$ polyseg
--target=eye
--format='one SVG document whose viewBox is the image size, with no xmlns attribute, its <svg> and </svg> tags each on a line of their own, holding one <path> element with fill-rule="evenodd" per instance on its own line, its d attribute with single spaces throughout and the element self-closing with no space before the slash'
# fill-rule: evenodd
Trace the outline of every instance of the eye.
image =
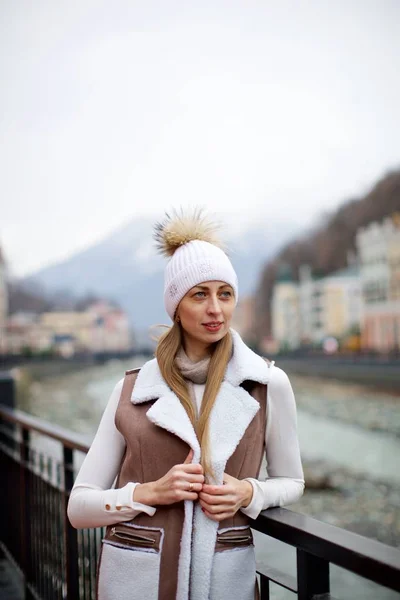
<svg viewBox="0 0 400 600">
<path fill-rule="evenodd" d="M 225 298 L 229 298 L 232 297 L 232 292 L 230 290 L 226 290 L 221 292 L 221 296 Z"/>
<path fill-rule="evenodd" d="M 203 291 L 199 291 L 194 294 L 194 297 L 198 297 L 201 298 L 205 297 L 205 292 Z"/>
</svg>

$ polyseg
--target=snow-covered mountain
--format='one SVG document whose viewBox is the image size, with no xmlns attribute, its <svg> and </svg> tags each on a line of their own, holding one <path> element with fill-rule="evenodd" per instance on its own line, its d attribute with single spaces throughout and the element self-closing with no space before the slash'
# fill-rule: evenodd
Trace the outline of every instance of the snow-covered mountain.
<svg viewBox="0 0 400 600">
<path fill-rule="evenodd" d="M 156 253 L 152 236 L 153 219 L 138 218 L 132 220 L 124 226 L 115 231 L 102 241 L 60 263 L 48 267 L 24 279 L 27 283 L 38 283 L 47 291 L 53 293 L 61 289 L 78 296 L 94 293 L 116 300 L 129 315 L 133 326 L 136 331 L 148 330 L 150 325 L 170 322 L 163 306 L 163 270 L 166 260 Z M 224 220 L 226 234 L 223 239 L 232 250 L 229 254 L 239 279 L 239 292 L 241 296 L 247 295 L 255 289 L 262 266 L 277 249 L 295 233 L 296 225 L 290 222 L 279 223 L 255 222 L 244 223 L 242 219 L 232 215 Z"/>
</svg>

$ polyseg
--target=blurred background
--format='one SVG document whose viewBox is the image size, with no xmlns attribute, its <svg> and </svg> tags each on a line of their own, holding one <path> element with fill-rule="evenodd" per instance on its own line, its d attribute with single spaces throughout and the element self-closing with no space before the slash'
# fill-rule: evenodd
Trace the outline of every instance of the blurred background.
<svg viewBox="0 0 400 600">
<path fill-rule="evenodd" d="M 4 2 L 0 6 L 0 369 L 12 369 L 18 383 L 18 407 L 92 438 L 113 386 L 127 368 L 142 364 L 154 350 L 151 325 L 169 323 L 162 301 L 164 259 L 155 253 L 151 229 L 169 208 L 203 206 L 218 218 L 241 286 L 234 326 L 251 346 L 288 372 L 297 400 L 299 437 L 306 476 L 307 493 L 290 509 L 400 547 L 400 78 L 400 4 L 395 0 L 280 1 L 146 2 L 126 1 Z"/>
</svg>

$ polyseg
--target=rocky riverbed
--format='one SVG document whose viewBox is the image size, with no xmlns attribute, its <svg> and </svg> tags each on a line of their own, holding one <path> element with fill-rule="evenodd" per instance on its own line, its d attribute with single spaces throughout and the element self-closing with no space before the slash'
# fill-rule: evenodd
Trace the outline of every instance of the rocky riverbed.
<svg viewBox="0 0 400 600">
<path fill-rule="evenodd" d="M 306 490 L 300 501 L 288 508 L 292 510 L 306 514 L 314 518 L 396 547 L 400 547 L 400 485 L 392 485 L 386 482 L 372 481 L 366 478 L 356 476 L 344 468 L 333 468 L 328 464 L 320 462 L 304 462 L 304 467 L 306 483 Z"/>
<path fill-rule="evenodd" d="M 297 407 L 313 414 L 353 424 L 369 430 L 383 431 L 391 434 L 400 437 L 400 389 L 398 394 L 386 392 L 374 387 L 351 383 L 347 383 L 344 390 L 343 382 L 327 380 L 320 378 L 289 374 L 295 392 Z"/>
</svg>

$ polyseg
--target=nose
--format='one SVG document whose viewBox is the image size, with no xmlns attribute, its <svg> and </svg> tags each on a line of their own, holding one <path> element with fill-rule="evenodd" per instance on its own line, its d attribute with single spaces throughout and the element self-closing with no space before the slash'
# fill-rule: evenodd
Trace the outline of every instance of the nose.
<svg viewBox="0 0 400 600">
<path fill-rule="evenodd" d="M 212 294 L 211 296 L 210 294 L 209 301 L 207 307 L 207 313 L 215 315 L 216 314 L 220 314 L 221 310 L 219 300 L 217 295 L 216 294 Z"/>
</svg>

